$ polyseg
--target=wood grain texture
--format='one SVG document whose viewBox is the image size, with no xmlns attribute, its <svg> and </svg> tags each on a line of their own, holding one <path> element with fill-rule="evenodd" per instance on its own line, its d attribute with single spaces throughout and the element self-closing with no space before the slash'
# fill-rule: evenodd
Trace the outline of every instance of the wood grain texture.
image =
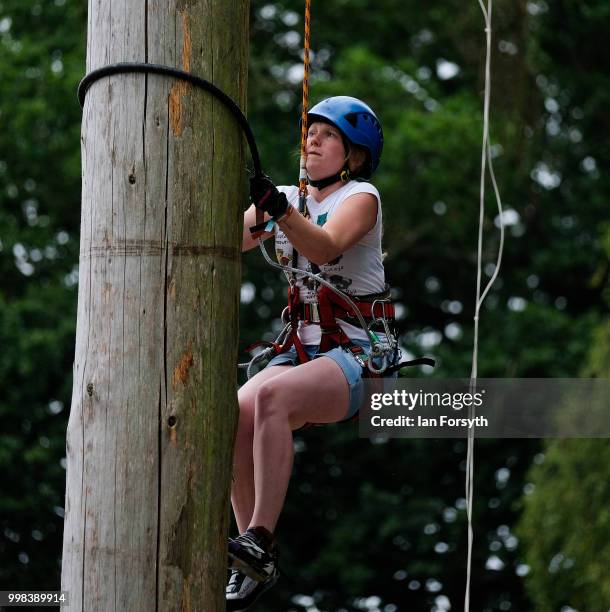
<svg viewBox="0 0 610 612">
<path fill-rule="evenodd" d="M 62 588 L 70 592 L 70 610 L 121 611 L 223 611 L 232 445 L 236 420 L 236 375 L 240 266 L 239 249 L 245 161 L 242 136 L 234 119 L 218 100 L 190 85 L 159 75 L 120 74 L 97 81 L 88 92 L 83 112 L 81 253 L 73 395 L 67 435 L 67 473 Z M 120 61 L 156 63 L 187 70 L 214 82 L 245 108 L 247 79 L 248 1 L 206 0 L 126 2 L 89 0 L 87 71 Z"/>
</svg>

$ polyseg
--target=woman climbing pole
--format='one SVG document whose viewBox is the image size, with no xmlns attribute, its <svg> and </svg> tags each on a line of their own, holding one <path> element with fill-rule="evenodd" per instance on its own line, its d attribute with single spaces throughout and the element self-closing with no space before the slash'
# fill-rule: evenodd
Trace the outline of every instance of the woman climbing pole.
<svg viewBox="0 0 610 612">
<path fill-rule="evenodd" d="M 229 540 L 230 577 L 226 590 L 227 610 L 244 610 L 278 581 L 278 548 L 273 534 L 284 503 L 293 463 L 293 431 L 309 423 L 333 423 L 353 418 L 362 400 L 362 378 L 366 357 L 370 349 L 369 335 L 359 326 L 353 312 L 310 276 L 296 273 L 292 278 L 288 304 L 295 331 L 265 368 L 240 388 L 238 395 L 240 414 L 234 454 L 234 477 L 231 500 L 240 536 Z M 306 165 L 309 188 L 305 210 L 299 213 L 299 189 L 295 186 L 275 187 L 268 177 L 253 177 L 250 188 L 252 204 L 244 216 L 243 251 L 259 244 L 249 231 L 264 210 L 264 220 L 274 220 L 273 230 L 262 233 L 263 240 L 275 234 L 276 250 L 280 263 L 316 273 L 352 298 L 367 322 L 379 316 L 376 309 L 387 296 L 381 248 L 382 225 L 381 202 L 377 189 L 368 181 L 379 164 L 383 143 L 382 126 L 371 108 L 356 98 L 338 95 L 318 103 L 307 115 Z"/>
</svg>

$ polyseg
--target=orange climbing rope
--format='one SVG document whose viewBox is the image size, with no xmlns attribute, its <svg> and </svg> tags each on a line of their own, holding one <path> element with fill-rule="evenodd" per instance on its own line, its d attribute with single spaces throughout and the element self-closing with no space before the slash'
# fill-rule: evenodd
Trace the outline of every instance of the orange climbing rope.
<svg viewBox="0 0 610 612">
<path fill-rule="evenodd" d="M 307 120 L 309 91 L 309 76 L 310 54 L 310 22 L 311 0 L 306 0 L 305 5 L 304 32 L 304 67 L 302 97 L 301 143 L 299 183 L 299 194 L 301 198 L 305 198 L 307 194 L 306 149 L 307 134 L 308 130 Z"/>
</svg>

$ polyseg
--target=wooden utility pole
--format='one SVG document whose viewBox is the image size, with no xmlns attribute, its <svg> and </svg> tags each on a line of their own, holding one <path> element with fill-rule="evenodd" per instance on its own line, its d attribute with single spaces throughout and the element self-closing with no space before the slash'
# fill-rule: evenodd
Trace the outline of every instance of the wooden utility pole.
<svg viewBox="0 0 610 612">
<path fill-rule="evenodd" d="M 95 82 L 87 93 L 82 124 L 83 187 L 77 333 L 72 403 L 67 435 L 67 481 L 61 589 L 69 591 L 69 610 L 133 612 L 178 611 L 214 612 L 225 609 L 226 543 L 233 440 L 236 421 L 236 375 L 241 236 L 245 156 L 238 124 L 221 103 L 206 92 L 166 76 L 121 73 Z M 150 0 L 139 2 L 89 0 L 87 72 L 115 62 L 157 63 L 206 77 L 245 107 L 248 51 L 248 0 Z"/>
</svg>

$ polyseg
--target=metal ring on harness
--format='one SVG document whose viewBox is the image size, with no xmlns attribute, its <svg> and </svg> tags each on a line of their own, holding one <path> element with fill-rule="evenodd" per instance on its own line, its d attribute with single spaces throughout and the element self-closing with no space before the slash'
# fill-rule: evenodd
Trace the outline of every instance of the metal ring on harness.
<svg viewBox="0 0 610 612">
<path fill-rule="evenodd" d="M 373 373 L 379 375 L 385 372 L 388 367 L 387 360 L 387 355 L 383 353 L 381 357 L 382 361 L 380 368 L 378 369 L 374 366 L 373 361 L 373 357 L 372 352 L 367 364 L 368 369 Z"/>
<path fill-rule="evenodd" d="M 287 305 L 282 311 L 281 316 L 281 320 L 285 325 L 290 323 L 290 315 L 289 308 Z"/>
</svg>

